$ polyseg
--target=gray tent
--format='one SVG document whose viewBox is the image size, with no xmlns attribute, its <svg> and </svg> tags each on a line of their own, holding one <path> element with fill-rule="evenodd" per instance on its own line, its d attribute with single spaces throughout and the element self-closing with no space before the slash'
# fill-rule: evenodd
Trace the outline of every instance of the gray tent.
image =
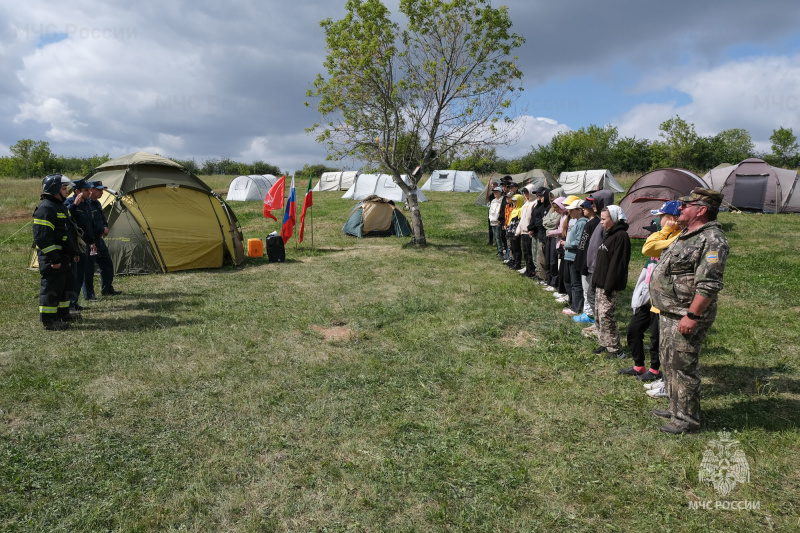
<svg viewBox="0 0 800 533">
<path fill-rule="evenodd" d="M 724 197 L 724 204 L 731 205 L 739 209 L 762 212 L 800 212 L 800 194 L 795 194 L 798 178 L 798 171 L 772 167 L 761 159 L 751 158 L 743 161 L 736 165 L 713 169 L 703 177 L 709 188 L 721 192 Z"/>
</svg>

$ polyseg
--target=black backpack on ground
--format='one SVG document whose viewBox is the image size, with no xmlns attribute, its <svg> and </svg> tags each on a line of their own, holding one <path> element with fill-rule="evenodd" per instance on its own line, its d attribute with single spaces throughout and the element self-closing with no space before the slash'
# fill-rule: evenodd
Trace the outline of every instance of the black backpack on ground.
<svg viewBox="0 0 800 533">
<path fill-rule="evenodd" d="M 266 243 L 266 250 L 268 258 L 270 262 L 285 262 L 285 249 L 282 237 L 278 235 L 267 236 Z"/>
</svg>

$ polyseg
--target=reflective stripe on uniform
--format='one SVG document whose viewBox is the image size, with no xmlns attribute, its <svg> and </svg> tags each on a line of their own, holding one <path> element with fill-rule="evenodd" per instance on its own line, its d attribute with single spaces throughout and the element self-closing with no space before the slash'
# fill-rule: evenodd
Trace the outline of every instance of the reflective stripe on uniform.
<svg viewBox="0 0 800 533">
<path fill-rule="evenodd" d="M 59 245 L 53 245 L 40 250 L 42 253 L 46 254 L 56 250 L 61 250 L 63 246 Z"/>
<path fill-rule="evenodd" d="M 46 226 L 54 230 L 55 230 L 55 226 L 50 222 L 46 220 L 40 219 L 34 219 L 33 223 L 35 224 L 42 225 Z"/>
<path fill-rule="evenodd" d="M 63 213 L 58 213 L 56 214 L 58 218 L 67 218 L 67 215 Z"/>
<path fill-rule="evenodd" d="M 39 312 L 42 314 L 53 314 L 57 313 L 58 309 L 57 307 L 56 307 L 39 306 Z"/>
<path fill-rule="evenodd" d="M 58 307 L 61 308 L 68 308 L 70 304 L 70 301 L 62 301 L 61 303 L 60 301 Z"/>
</svg>

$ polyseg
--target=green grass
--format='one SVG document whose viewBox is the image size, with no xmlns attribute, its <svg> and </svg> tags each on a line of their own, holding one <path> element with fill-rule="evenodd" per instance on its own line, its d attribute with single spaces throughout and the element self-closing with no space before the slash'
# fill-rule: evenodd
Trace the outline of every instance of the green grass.
<svg viewBox="0 0 800 533">
<path fill-rule="evenodd" d="M 81 324 L 62 335 L 44 331 L 37 321 L 38 273 L 25 270 L 30 244 L 29 216 L 37 202 L 39 180 L 0 182 L 9 193 L 0 202 L 0 321 L 0 529 L 4 531 L 545 531 L 799 531 L 800 471 L 796 466 L 800 401 L 798 243 L 800 217 L 721 214 L 732 246 L 719 313 L 702 355 L 704 431 L 679 438 L 662 434 L 650 410 L 665 405 L 644 395 L 642 386 L 615 373 L 625 364 L 591 356 L 592 343 L 563 315 L 551 296 L 494 261 L 486 239 L 486 210 L 472 205 L 476 195 L 433 193 L 421 207 L 430 245 L 426 250 L 405 247 L 406 239 L 353 239 L 340 233 L 352 204 L 335 193 L 315 194 L 314 245 L 289 243 L 285 265 L 250 258 L 239 268 L 120 278 L 116 286 L 126 294 L 91 305 Z M 698 468 L 709 441 L 725 428 L 735 431 L 750 464 L 751 480 L 723 499 L 698 479 Z M 260 203 L 232 203 L 248 238 L 265 236 L 279 225 L 262 217 Z M 690 500 L 758 500 L 760 510 L 689 510 Z M 620 300 L 627 303 L 644 258 L 634 256 L 629 289 Z M 231 177 L 212 177 L 207 183 L 223 193 Z M 632 311 L 621 304 L 617 316 L 626 324 Z"/>
</svg>

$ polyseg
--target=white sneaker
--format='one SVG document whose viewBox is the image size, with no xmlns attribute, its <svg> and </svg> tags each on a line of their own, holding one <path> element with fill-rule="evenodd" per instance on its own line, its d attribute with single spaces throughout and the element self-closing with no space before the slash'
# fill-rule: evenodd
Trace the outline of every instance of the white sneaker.
<svg viewBox="0 0 800 533">
<path fill-rule="evenodd" d="M 553 295 L 555 298 L 559 298 L 562 297 L 567 296 L 567 294 L 558 292 L 554 292 Z"/>
<path fill-rule="evenodd" d="M 526 272 L 526 267 L 524 267 L 522 268 L 517 270 L 518 273 L 523 274 Z"/>
<path fill-rule="evenodd" d="M 663 383 L 661 387 L 657 387 L 646 391 L 647 395 L 653 398 L 658 398 L 667 397 Z"/>
<path fill-rule="evenodd" d="M 663 380 L 663 378 L 647 383 L 643 385 L 646 390 L 650 390 L 656 388 L 660 388 L 664 387 Z"/>
<path fill-rule="evenodd" d="M 557 290 L 553 287 L 549 285 L 546 285 L 544 288 L 545 291 L 552 292 L 556 291 Z"/>
<path fill-rule="evenodd" d="M 556 301 L 562 303 L 568 303 L 569 299 L 568 296 L 564 295 L 563 297 L 556 298 Z"/>
</svg>

